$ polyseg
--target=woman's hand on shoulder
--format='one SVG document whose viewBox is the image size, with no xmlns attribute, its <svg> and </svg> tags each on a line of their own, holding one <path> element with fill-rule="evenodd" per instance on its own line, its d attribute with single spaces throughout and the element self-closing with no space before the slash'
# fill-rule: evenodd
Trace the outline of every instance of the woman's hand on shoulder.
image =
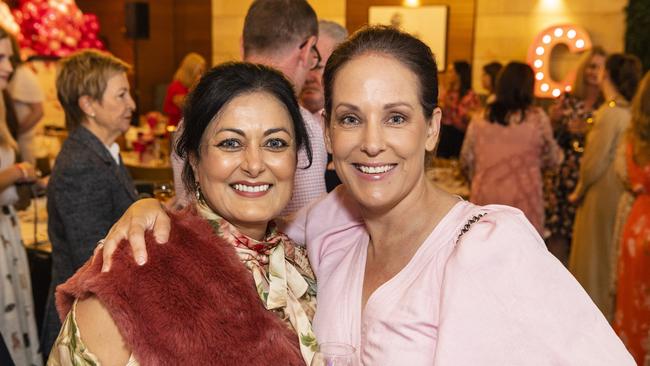
<svg viewBox="0 0 650 366">
<path fill-rule="evenodd" d="M 156 199 L 143 199 L 133 203 L 116 223 L 112 227 L 106 237 L 98 248 L 103 247 L 103 261 L 102 272 L 109 272 L 111 265 L 112 255 L 122 240 L 127 239 L 130 243 L 134 258 L 139 265 L 145 264 L 147 260 L 147 254 L 144 235 L 146 230 L 152 230 L 155 238 L 158 243 L 165 243 L 168 241 L 171 228 L 170 223 L 170 219 L 163 207 Z M 96 248 L 95 255 L 99 255 L 98 254 Z"/>
</svg>

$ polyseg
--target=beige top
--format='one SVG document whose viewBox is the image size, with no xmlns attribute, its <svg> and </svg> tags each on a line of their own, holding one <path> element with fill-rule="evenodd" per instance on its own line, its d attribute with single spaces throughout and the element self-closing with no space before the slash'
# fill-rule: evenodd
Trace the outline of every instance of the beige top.
<svg viewBox="0 0 650 366">
<path fill-rule="evenodd" d="M 99 366 L 101 363 L 94 354 L 90 352 L 84 343 L 76 321 L 76 309 L 77 301 L 75 301 L 71 310 L 68 314 L 63 324 L 60 332 L 52 348 L 47 364 L 47 366 L 89 365 Z M 139 364 L 134 358 L 132 354 L 125 366 L 139 366 Z"/>
</svg>

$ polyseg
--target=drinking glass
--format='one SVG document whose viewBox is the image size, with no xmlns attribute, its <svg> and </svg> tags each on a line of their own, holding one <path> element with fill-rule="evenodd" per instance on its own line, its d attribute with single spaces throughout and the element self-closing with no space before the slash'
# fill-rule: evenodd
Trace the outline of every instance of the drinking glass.
<svg viewBox="0 0 650 366">
<path fill-rule="evenodd" d="M 155 198 L 161 202 L 164 203 L 171 199 L 175 194 L 172 182 L 164 182 L 162 183 L 155 183 L 153 189 L 153 193 Z"/>
<path fill-rule="evenodd" d="M 356 351 L 353 346 L 343 343 L 326 342 L 319 345 L 318 350 L 315 354 L 313 360 L 312 358 L 311 366 L 357 366 L 356 355 Z"/>
</svg>

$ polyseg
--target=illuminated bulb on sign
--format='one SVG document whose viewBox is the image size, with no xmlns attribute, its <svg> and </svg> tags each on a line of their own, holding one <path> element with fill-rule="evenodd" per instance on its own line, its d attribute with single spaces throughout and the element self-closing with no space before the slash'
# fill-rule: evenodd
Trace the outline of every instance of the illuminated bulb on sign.
<svg viewBox="0 0 650 366">
<path fill-rule="evenodd" d="M 403 2 L 404 6 L 409 7 L 419 7 L 420 5 L 420 1 L 418 0 L 406 0 Z"/>
<path fill-rule="evenodd" d="M 570 92 L 572 89 L 570 85 L 566 85 L 565 88 L 565 92 Z"/>
<path fill-rule="evenodd" d="M 551 76 L 551 67 L 554 62 L 552 59 L 552 50 L 555 45 L 560 44 L 567 47 L 571 53 L 580 53 L 593 47 L 589 36 L 583 28 L 575 24 L 557 24 L 541 30 L 534 38 L 533 43 L 529 46 L 526 61 L 530 66 L 534 72 L 535 89 L 534 89 L 536 97 L 560 97 L 563 93 L 573 91 L 567 86 L 571 84 L 569 77 L 566 77 L 562 80 L 554 80 Z M 561 4 L 564 0 L 539 0 L 540 3 L 554 3 Z"/>
</svg>

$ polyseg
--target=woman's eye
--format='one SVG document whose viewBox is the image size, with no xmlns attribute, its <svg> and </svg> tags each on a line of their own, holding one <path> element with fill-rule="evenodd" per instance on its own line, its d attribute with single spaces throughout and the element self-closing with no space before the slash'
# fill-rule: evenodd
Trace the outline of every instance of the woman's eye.
<svg viewBox="0 0 650 366">
<path fill-rule="evenodd" d="M 243 146 L 239 140 L 235 139 L 227 139 L 218 143 L 216 146 L 223 149 L 228 150 L 236 150 L 242 147 Z"/>
<path fill-rule="evenodd" d="M 389 124 L 396 125 L 402 124 L 407 121 L 406 120 L 404 116 L 398 115 L 394 115 L 389 117 L 388 122 Z"/>
<path fill-rule="evenodd" d="M 357 125 L 360 123 L 359 119 L 354 116 L 350 115 L 348 115 L 343 117 L 339 120 L 341 125 L 346 126 L 352 126 Z"/>
<path fill-rule="evenodd" d="M 286 141 L 282 139 L 278 138 L 274 138 L 267 140 L 264 145 L 264 146 L 273 150 L 282 150 L 286 149 L 289 145 L 290 144 Z"/>
</svg>

